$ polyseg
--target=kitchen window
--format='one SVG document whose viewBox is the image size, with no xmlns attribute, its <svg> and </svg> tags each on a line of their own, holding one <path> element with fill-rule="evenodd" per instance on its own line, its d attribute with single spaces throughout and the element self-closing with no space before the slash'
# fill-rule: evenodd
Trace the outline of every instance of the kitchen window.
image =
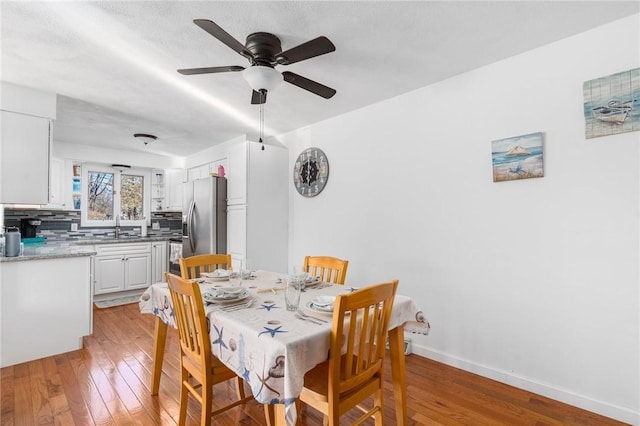
<svg viewBox="0 0 640 426">
<path fill-rule="evenodd" d="M 89 165 L 83 167 L 84 177 L 83 175 L 82 202 L 82 226 L 115 226 L 117 216 L 121 226 L 130 226 L 139 225 L 139 222 L 150 215 L 150 175 L 148 171 L 129 169 L 118 171 L 103 165 Z"/>
</svg>

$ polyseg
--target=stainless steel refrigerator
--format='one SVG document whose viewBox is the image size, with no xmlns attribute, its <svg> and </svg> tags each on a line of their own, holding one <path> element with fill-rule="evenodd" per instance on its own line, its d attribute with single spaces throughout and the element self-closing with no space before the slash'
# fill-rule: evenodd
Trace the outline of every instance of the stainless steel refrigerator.
<svg viewBox="0 0 640 426">
<path fill-rule="evenodd" d="M 182 257 L 189 257 L 197 254 L 220 253 L 227 253 L 227 180 L 222 177 L 208 177 L 184 183 L 182 227 L 183 231 L 182 242 Z"/>
</svg>

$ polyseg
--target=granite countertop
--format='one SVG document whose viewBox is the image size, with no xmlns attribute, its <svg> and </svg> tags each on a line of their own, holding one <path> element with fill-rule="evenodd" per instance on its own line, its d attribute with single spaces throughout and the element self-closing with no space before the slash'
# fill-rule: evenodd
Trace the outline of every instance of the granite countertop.
<svg viewBox="0 0 640 426">
<path fill-rule="evenodd" d="M 0 257 L 0 262 L 26 261 L 31 260 L 62 258 L 89 256 L 95 255 L 96 251 L 91 247 L 60 242 L 45 244 L 47 243 L 26 244 L 24 247 L 23 255 L 14 257 Z"/>
<path fill-rule="evenodd" d="M 135 236 L 126 236 L 118 239 L 112 238 L 101 238 L 85 239 L 29 244 L 24 244 L 23 256 L 11 257 L 0 256 L 0 262 L 24 261 L 31 260 L 62 258 L 76 257 L 97 255 L 93 246 L 97 244 L 121 244 L 147 242 L 167 241 L 172 237 L 166 236 L 149 236 L 145 237 Z"/>
</svg>

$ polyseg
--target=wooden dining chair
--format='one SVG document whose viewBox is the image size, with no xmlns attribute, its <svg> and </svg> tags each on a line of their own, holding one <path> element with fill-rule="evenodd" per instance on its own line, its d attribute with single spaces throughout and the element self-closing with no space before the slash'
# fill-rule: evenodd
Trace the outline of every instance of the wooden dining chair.
<svg viewBox="0 0 640 426">
<path fill-rule="evenodd" d="M 179 419 L 178 426 L 185 425 L 189 393 L 201 404 L 201 426 L 210 426 L 212 416 L 228 410 L 253 398 L 253 396 L 245 396 L 243 381 L 231 370 L 212 354 L 206 314 L 199 284 L 167 272 L 166 276 L 175 313 L 180 342 L 181 382 Z M 236 386 L 237 400 L 218 409 L 213 412 L 213 385 L 236 378 Z"/>
<path fill-rule="evenodd" d="M 308 372 L 304 378 L 304 387 L 300 395 L 300 401 L 307 404 L 323 413 L 325 420 L 324 424 L 331 426 L 338 426 L 340 416 L 356 407 L 365 413 L 352 425 L 358 425 L 373 416 L 376 426 L 383 426 L 383 382 L 384 360 L 389 320 L 398 281 L 393 281 L 365 287 L 350 293 L 337 296 L 335 301 L 331 334 L 329 359 Z M 373 395 L 373 407 L 369 409 L 363 408 L 361 403 Z"/>
<path fill-rule="evenodd" d="M 179 259 L 182 278 L 187 279 L 199 278 L 202 272 L 212 272 L 218 269 L 232 269 L 232 258 L 230 254 L 203 254 Z"/>
<path fill-rule="evenodd" d="M 321 281 L 330 282 L 337 284 L 344 284 L 349 261 L 333 257 L 327 256 L 306 256 L 303 265 L 303 272 L 307 272 L 311 275 L 320 277 Z"/>
</svg>

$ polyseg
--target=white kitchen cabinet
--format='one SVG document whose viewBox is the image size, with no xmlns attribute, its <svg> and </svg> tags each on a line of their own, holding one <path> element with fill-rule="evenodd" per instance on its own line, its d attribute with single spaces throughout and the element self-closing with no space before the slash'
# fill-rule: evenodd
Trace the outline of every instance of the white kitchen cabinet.
<svg viewBox="0 0 640 426">
<path fill-rule="evenodd" d="M 52 120 L 56 119 L 56 95 L 3 81 L 0 84 L 0 123 L 0 204 L 31 204 L 44 205 L 49 203 L 49 166 Z"/>
<path fill-rule="evenodd" d="M 72 196 L 72 161 L 52 157 L 50 163 L 50 177 L 49 202 L 45 208 L 54 209 L 70 210 L 73 209 Z"/>
<path fill-rule="evenodd" d="M 45 118 L 2 110 L 0 119 L 2 124 L 1 129 L 0 148 L 1 152 L 0 159 L 0 204 L 33 204 L 44 205 L 49 203 L 49 163 L 51 132 L 51 120 Z"/>
<path fill-rule="evenodd" d="M 82 337 L 92 334 L 92 314 L 91 256 L 81 256 L 50 259 L 41 259 L 7 262 L 0 262 L 0 327 L 0 368 L 83 348 Z"/>
<path fill-rule="evenodd" d="M 96 246 L 96 255 L 94 261 L 94 295 L 146 288 L 152 283 L 151 274 L 152 254 L 151 243 L 131 243 L 127 244 L 108 244 Z"/>
<path fill-rule="evenodd" d="M 229 149 L 228 157 L 227 184 L 227 196 L 229 205 L 240 204 L 247 204 L 247 189 L 248 177 L 247 173 L 249 142 L 245 142 L 234 146 Z"/>
<path fill-rule="evenodd" d="M 166 196 L 166 210 L 171 211 L 182 211 L 183 195 L 183 183 L 187 181 L 187 172 L 183 169 L 170 169 L 165 172 L 166 183 L 165 186 L 167 191 Z"/>
<path fill-rule="evenodd" d="M 262 152 L 262 144 L 247 141 L 229 148 L 228 159 L 227 192 L 228 196 L 227 219 L 227 247 L 235 262 L 248 260 L 250 268 L 283 271 L 287 271 L 288 231 L 288 187 L 289 183 L 288 162 L 288 154 L 286 149 L 268 145 Z"/>
<path fill-rule="evenodd" d="M 151 281 L 152 283 L 165 281 L 165 273 L 168 269 L 167 243 L 168 242 L 164 241 L 159 242 L 151 242 L 152 250 L 152 266 Z"/>
<path fill-rule="evenodd" d="M 209 163 L 207 163 L 196 167 L 190 168 L 187 175 L 188 181 L 191 181 L 209 176 Z"/>
<path fill-rule="evenodd" d="M 227 210 L 227 233 L 228 237 L 227 246 L 227 251 L 232 257 L 232 262 L 237 265 L 246 258 L 247 247 L 246 244 L 247 240 L 246 235 L 246 212 L 247 206 L 243 204 L 241 205 L 228 205 Z M 249 266 L 253 269 L 253 264 Z"/>
<path fill-rule="evenodd" d="M 48 208 L 64 208 L 64 189 L 63 185 L 64 167 L 64 160 L 52 157 L 50 160 L 50 178 L 49 199 Z"/>
<path fill-rule="evenodd" d="M 151 198 L 152 196 L 151 210 L 156 211 L 162 211 L 166 209 L 166 181 L 165 172 L 162 170 L 152 170 L 151 177 Z"/>
<path fill-rule="evenodd" d="M 228 158 L 221 158 L 216 160 L 196 167 L 190 168 L 187 172 L 187 180 L 190 181 L 207 177 L 211 175 L 211 173 L 218 173 L 218 169 L 221 164 L 224 168 L 226 173 L 228 166 Z"/>
</svg>

